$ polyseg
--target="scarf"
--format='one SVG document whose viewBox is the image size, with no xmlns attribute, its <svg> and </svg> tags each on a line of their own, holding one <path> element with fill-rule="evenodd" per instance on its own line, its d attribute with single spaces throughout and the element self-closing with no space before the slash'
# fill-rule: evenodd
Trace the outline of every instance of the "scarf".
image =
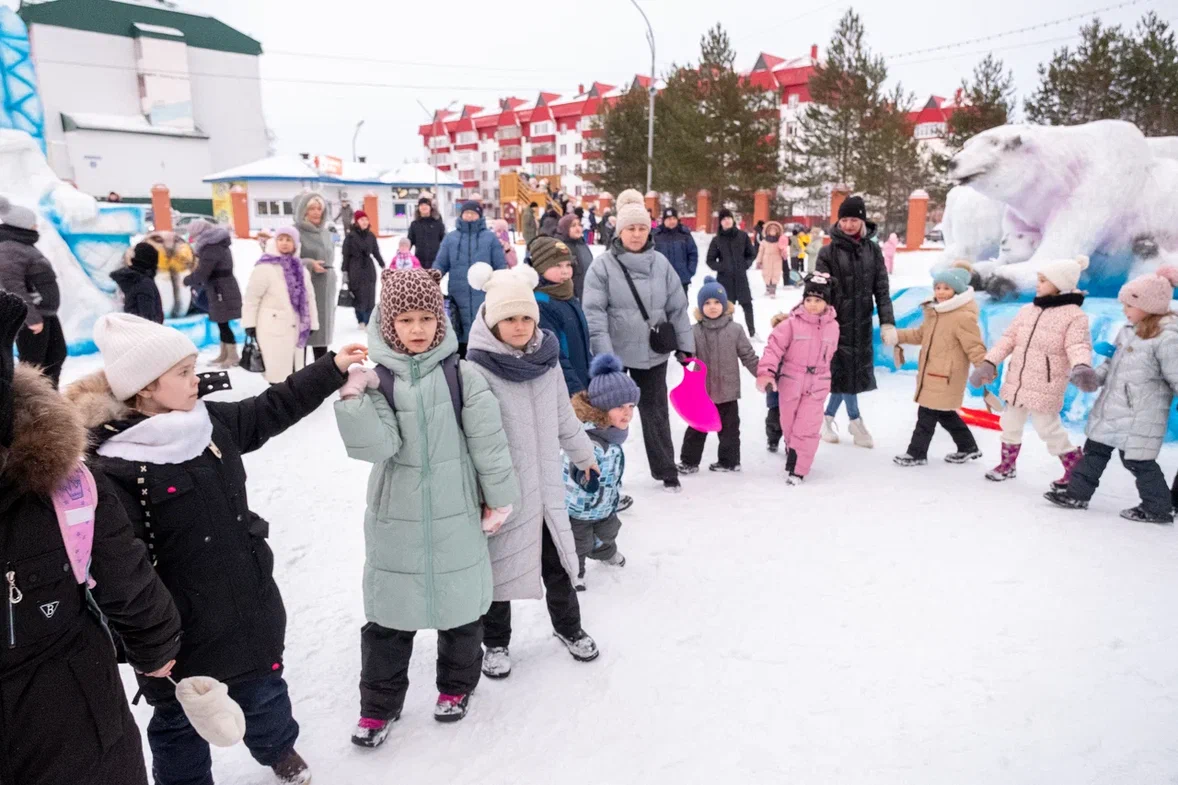
<svg viewBox="0 0 1178 785">
<path fill-rule="evenodd" d="M 1084 293 L 1078 292 L 1062 293 L 1053 295 L 1041 296 L 1036 296 L 1033 300 L 1033 304 L 1044 309 L 1074 304 L 1075 305 L 1082 305 L 1084 300 Z"/>
<path fill-rule="evenodd" d="M 401 270 L 413 269 L 420 266 L 420 264 L 415 256 L 411 252 L 407 252 L 398 251 L 393 258 L 392 266 L 394 269 Z"/>
<path fill-rule="evenodd" d="M 543 336 L 539 346 L 519 357 L 509 354 L 490 352 L 478 349 L 469 349 L 466 359 L 486 369 L 502 379 L 512 382 L 526 382 L 539 378 L 556 366 L 559 360 L 559 343 L 552 331 L 540 330 Z"/>
<path fill-rule="evenodd" d="M 565 301 L 569 300 L 575 295 L 574 282 L 572 277 L 560 284 L 554 284 L 549 282 L 545 279 L 541 278 L 542 286 L 538 286 L 536 291 L 549 296 L 554 299 Z"/>
<path fill-rule="evenodd" d="M 203 401 L 198 401 L 193 410 L 187 412 L 175 411 L 144 418 L 129 428 L 111 437 L 98 447 L 97 452 L 100 456 L 157 464 L 181 464 L 199 457 L 209 446 L 212 440 L 213 426 L 207 409 Z"/>
<path fill-rule="evenodd" d="M 605 428 L 593 428 L 586 431 L 590 436 L 608 444 L 621 445 L 625 442 L 629 434 L 629 429 L 620 429 L 612 425 Z"/>
<path fill-rule="evenodd" d="M 290 302 L 298 316 L 299 324 L 298 348 L 305 348 L 311 331 L 311 319 L 305 284 L 303 264 L 300 259 L 288 255 L 280 256 L 264 254 L 256 264 L 278 264 L 282 268 Z"/>
<path fill-rule="evenodd" d="M 5 224 L 0 224 L 0 241 L 7 240 L 30 246 L 34 246 L 39 241 L 39 233 L 35 230 L 26 229 Z"/>
</svg>

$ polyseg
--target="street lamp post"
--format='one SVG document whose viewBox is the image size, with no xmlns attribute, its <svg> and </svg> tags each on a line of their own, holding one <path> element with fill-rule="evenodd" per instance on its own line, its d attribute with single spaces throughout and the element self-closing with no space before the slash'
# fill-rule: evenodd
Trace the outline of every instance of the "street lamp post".
<svg viewBox="0 0 1178 785">
<path fill-rule="evenodd" d="M 358 135 L 362 127 L 365 123 L 365 119 L 361 119 L 355 126 L 352 143 L 353 161 L 355 162 L 358 160 L 357 155 L 357 141 Z"/>
<path fill-rule="evenodd" d="M 656 90 L 655 84 L 656 76 L 656 57 L 655 40 L 652 27 L 646 14 L 638 4 L 637 0 L 631 0 L 632 4 L 641 14 L 647 27 L 647 41 L 651 51 L 651 61 L 649 93 L 648 126 L 647 163 L 646 193 L 650 193 L 652 186 L 652 176 L 655 102 Z"/>
</svg>

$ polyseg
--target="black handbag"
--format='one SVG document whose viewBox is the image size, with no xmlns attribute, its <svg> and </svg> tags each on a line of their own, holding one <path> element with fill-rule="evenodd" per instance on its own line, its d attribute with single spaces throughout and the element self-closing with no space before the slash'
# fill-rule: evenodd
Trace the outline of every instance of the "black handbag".
<svg viewBox="0 0 1178 785">
<path fill-rule="evenodd" d="M 355 295 L 350 289 L 348 285 L 348 279 L 346 274 L 343 279 L 343 284 L 337 299 L 337 304 L 339 307 L 354 308 L 356 301 Z"/>
<path fill-rule="evenodd" d="M 247 335 L 245 343 L 242 349 L 239 366 L 251 373 L 265 373 L 265 365 L 260 348 L 255 338 Z"/>
<path fill-rule="evenodd" d="M 665 321 L 655 325 L 650 325 L 650 318 L 630 274 L 624 265 L 615 257 L 618 264 L 622 271 L 642 317 L 649 327 L 649 345 L 656 354 L 670 354 L 678 351 L 677 335 L 672 324 Z"/>
</svg>

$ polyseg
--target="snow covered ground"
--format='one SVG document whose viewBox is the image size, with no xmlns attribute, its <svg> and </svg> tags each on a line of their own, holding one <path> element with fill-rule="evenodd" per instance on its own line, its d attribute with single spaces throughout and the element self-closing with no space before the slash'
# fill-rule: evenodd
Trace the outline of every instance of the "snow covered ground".
<svg viewBox="0 0 1178 785">
<path fill-rule="evenodd" d="M 952 442 L 939 432 L 925 468 L 900 469 L 890 459 L 905 450 L 916 415 L 912 375 L 880 371 L 880 389 L 860 399 L 877 448 L 823 444 L 806 486 L 785 486 L 782 455 L 764 450 L 764 400 L 744 375 L 743 474 L 686 476 L 680 496 L 665 495 L 648 475 L 638 421 L 627 447 L 627 485 L 637 504 L 625 514 L 619 545 L 629 561 L 622 570 L 591 563 L 581 601 L 585 627 L 602 647 L 599 661 L 579 665 L 553 639 L 543 602 L 516 603 L 512 678 L 481 683 L 466 721 L 447 727 L 433 721 L 435 634 L 420 633 L 404 715 L 381 750 L 363 752 L 348 742 L 358 711 L 363 506 L 369 466 L 346 459 L 329 405 L 248 459 L 252 507 L 270 521 L 277 576 L 288 610 L 287 674 L 302 734 L 298 748 L 314 769 L 318 785 L 382 782 L 524 784 L 558 781 L 616 785 L 632 783 L 792 783 L 841 785 L 1178 783 L 1178 665 L 1174 599 L 1178 594 L 1178 531 L 1123 521 L 1116 512 L 1137 502 L 1130 475 L 1114 462 L 1088 513 L 1059 511 L 1040 497 L 1061 467 L 1029 432 L 1017 480 L 997 485 L 982 478 L 999 454 L 997 432 L 976 431 L 986 459 L 971 466 L 942 464 Z M 266 785 L 274 778 L 240 747 L 213 751 L 219 783 Z M 932 253 L 900 255 L 892 289 L 927 282 Z M 758 333 L 767 334 L 769 317 L 799 299 L 792 289 L 774 301 L 757 297 Z M 236 397 L 261 392 L 261 378 L 233 371 Z M 362 338 L 349 311 L 341 312 L 337 343 Z M 1168 446 L 1160 459 L 1168 474 L 1178 467 L 1178 453 Z M 66 364 L 73 377 L 98 364 L 89 357 Z M 250 243 L 234 247 L 248 274 Z M 144 728 L 151 711 L 141 703 L 135 713 Z M 677 449 L 684 425 L 673 423 Z M 752 272 L 753 292 L 764 290 Z"/>
</svg>

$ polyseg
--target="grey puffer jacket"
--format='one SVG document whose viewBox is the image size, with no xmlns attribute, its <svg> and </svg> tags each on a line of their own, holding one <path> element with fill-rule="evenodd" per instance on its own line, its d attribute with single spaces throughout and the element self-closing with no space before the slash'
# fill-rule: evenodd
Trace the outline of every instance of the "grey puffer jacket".
<svg viewBox="0 0 1178 785">
<path fill-rule="evenodd" d="M 580 469 L 588 468 L 595 460 L 593 445 L 573 410 L 559 362 L 540 377 L 526 382 L 507 381 L 484 367 L 472 364 L 486 379 L 501 408 L 503 426 L 510 448 L 512 464 L 519 478 L 521 499 L 499 532 L 488 540 L 492 566 L 495 601 L 542 599 L 541 564 L 542 528 L 545 524 L 571 578 L 577 578 L 578 558 L 565 502 L 562 449 L 568 453 L 570 461 Z M 470 329 L 468 349 L 497 354 L 523 355 L 497 339 L 485 323 L 485 306 L 480 307 Z M 543 335 L 539 332 L 528 349 L 538 349 Z"/>
<path fill-rule="evenodd" d="M 734 303 L 729 303 L 726 312 L 716 319 L 706 319 L 698 309 L 695 313 L 697 321 L 693 329 L 695 340 L 695 356 L 707 366 L 706 387 L 710 399 L 717 404 L 735 401 L 741 397 L 740 364 L 744 366 L 756 378 L 759 359 L 748 338 L 745 328 L 733 321 Z"/>
<path fill-rule="evenodd" d="M 1124 451 L 1126 460 L 1153 460 L 1158 456 L 1165 436 L 1173 397 L 1178 390 L 1178 318 L 1170 317 L 1163 324 L 1162 331 L 1152 339 L 1140 339 L 1132 325 L 1125 326 L 1117 336 L 1115 355 L 1096 369 L 1103 387 L 1088 417 L 1086 432 L 1088 438 Z"/>
<path fill-rule="evenodd" d="M 637 253 L 626 251 L 617 238 L 609 249 L 594 260 L 586 276 L 582 305 L 590 328 L 592 354 L 615 353 L 627 368 L 648 369 L 666 362 L 670 354 L 656 354 L 650 347 L 650 326 L 669 321 L 675 329 L 680 352 L 695 353 L 695 343 L 688 313 L 688 301 L 679 277 L 670 262 L 653 248 L 653 242 L 649 241 L 645 249 Z M 650 318 L 650 324 L 644 321 L 622 270 L 623 265 L 629 271 Z"/>
</svg>

